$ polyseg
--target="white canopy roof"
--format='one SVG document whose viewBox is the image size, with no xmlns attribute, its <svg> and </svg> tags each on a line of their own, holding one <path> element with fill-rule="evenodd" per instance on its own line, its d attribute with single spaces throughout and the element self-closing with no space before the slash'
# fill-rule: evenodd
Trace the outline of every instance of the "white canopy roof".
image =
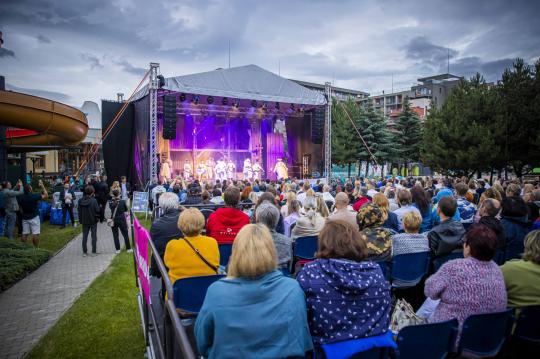
<svg viewBox="0 0 540 359">
<path fill-rule="evenodd" d="M 294 82 L 254 65 L 247 65 L 228 69 L 219 69 L 212 71 L 189 75 L 166 78 L 164 89 L 182 93 L 262 101 L 300 104 L 309 105 L 322 105 L 326 104 L 325 98 L 322 94 L 304 87 Z M 134 96 L 134 101 L 143 97 L 148 93 L 148 84 Z"/>
</svg>

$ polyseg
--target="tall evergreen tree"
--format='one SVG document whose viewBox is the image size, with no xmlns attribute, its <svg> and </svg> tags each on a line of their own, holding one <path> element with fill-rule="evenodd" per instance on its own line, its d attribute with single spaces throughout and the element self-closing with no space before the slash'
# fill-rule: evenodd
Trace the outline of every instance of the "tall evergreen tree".
<svg viewBox="0 0 540 359">
<path fill-rule="evenodd" d="M 420 119 L 416 112 L 412 111 L 408 98 L 406 98 L 403 105 L 403 109 L 396 119 L 394 138 L 397 146 L 396 153 L 396 157 L 404 163 L 407 169 L 410 162 L 420 161 L 420 150 L 422 146 L 422 141 L 423 137 L 422 132 L 423 127 Z"/>
<path fill-rule="evenodd" d="M 358 161 L 359 145 L 357 140 L 357 136 L 346 113 L 347 112 L 356 125 L 360 125 L 361 109 L 360 110 L 353 100 L 349 100 L 343 103 L 339 103 L 334 98 L 332 109 L 332 162 L 341 165 L 348 165 L 348 176 L 350 176 L 351 165 Z"/>
<path fill-rule="evenodd" d="M 366 141 L 378 164 L 382 166 L 385 161 L 392 161 L 396 153 L 395 152 L 394 138 L 388 127 L 387 120 L 381 111 L 374 109 L 372 105 L 370 104 L 367 109 L 365 115 L 368 124 L 369 134 L 372 136 Z M 366 169 L 366 175 L 368 170 Z"/>
</svg>

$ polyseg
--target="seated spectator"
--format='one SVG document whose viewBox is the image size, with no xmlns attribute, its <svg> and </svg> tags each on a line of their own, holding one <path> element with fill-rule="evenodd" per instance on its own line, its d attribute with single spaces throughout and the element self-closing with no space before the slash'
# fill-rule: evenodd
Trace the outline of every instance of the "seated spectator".
<svg viewBox="0 0 540 359">
<path fill-rule="evenodd" d="M 173 284 L 176 280 L 187 277 L 211 275 L 217 274 L 217 270 L 220 262 L 220 255 L 217 243 L 213 238 L 201 235 L 203 229 L 205 224 L 205 219 L 202 213 L 196 208 L 186 208 L 180 215 L 178 221 L 178 227 L 185 237 L 169 241 L 166 247 L 164 258 L 164 263 L 168 269 L 169 278 Z"/>
<path fill-rule="evenodd" d="M 163 258 L 167 244 L 171 240 L 183 237 L 183 235 L 178 226 L 178 221 L 180 213 L 178 196 L 171 192 L 163 193 L 159 198 L 159 205 L 162 210 L 162 216 L 156 219 L 151 225 L 150 234 L 160 258 Z M 154 258 L 152 256 L 152 261 L 150 274 L 159 278 L 161 275 Z"/>
<path fill-rule="evenodd" d="M 285 205 L 282 206 L 280 211 L 282 215 L 284 218 L 288 216 L 292 213 L 291 210 L 290 204 L 294 201 L 297 200 L 296 193 L 292 191 L 288 191 L 286 194 L 286 201 Z"/>
<path fill-rule="evenodd" d="M 320 194 L 316 194 L 315 199 L 316 197 L 317 205 L 317 212 L 324 218 L 328 218 L 330 214 L 329 211 L 328 207 L 324 201 L 322 195 Z"/>
<path fill-rule="evenodd" d="M 335 210 L 333 214 L 329 216 L 329 220 L 342 220 L 350 224 L 354 227 L 357 227 L 356 217 L 356 213 L 349 210 L 349 200 L 348 196 L 343 192 L 339 192 L 341 193 L 336 194 L 335 201 Z"/>
<path fill-rule="evenodd" d="M 280 215 L 279 211 L 276 206 L 267 201 L 257 206 L 256 213 L 256 222 L 264 225 L 269 229 L 277 251 L 279 268 L 288 268 L 292 257 L 292 243 L 291 239 L 282 234 L 277 233 L 275 229 L 279 221 Z"/>
<path fill-rule="evenodd" d="M 221 190 L 218 188 L 214 188 L 212 192 L 212 195 L 211 202 L 217 205 L 220 205 L 224 203 Z"/>
<path fill-rule="evenodd" d="M 382 227 L 386 220 L 384 214 L 378 206 L 372 203 L 368 203 L 361 207 L 357 215 L 357 223 L 360 231 L 361 237 L 366 242 L 368 251 L 367 258 L 374 261 L 388 261 L 391 259 L 392 243 L 391 234 L 389 230 Z"/>
<path fill-rule="evenodd" d="M 413 211 L 408 211 L 403 218 L 403 222 L 405 233 L 396 234 L 392 236 L 392 256 L 403 254 L 423 252 L 429 252 L 429 246 L 426 233 L 419 234 L 422 222 L 422 217 L 417 213 Z"/>
<path fill-rule="evenodd" d="M 500 204 L 502 201 L 502 197 L 499 191 L 495 187 L 490 188 L 483 192 L 483 193 L 480 197 L 477 211 L 474 217 L 474 222 L 477 224 L 481 217 L 479 212 L 481 211 L 481 207 L 482 207 L 485 200 L 489 198 L 497 200 Z M 499 212 L 496 216 L 500 221 L 500 217 L 501 219 L 500 209 Z"/>
<path fill-rule="evenodd" d="M 241 210 L 237 208 L 240 200 L 240 192 L 238 188 L 230 185 L 225 191 L 224 198 L 226 207 L 222 208 L 218 208 L 215 212 L 210 215 L 206 227 L 206 234 L 216 239 L 218 244 L 227 243 L 232 243 L 241 228 L 250 222 L 249 217 Z"/>
<path fill-rule="evenodd" d="M 255 223 L 256 222 L 255 218 L 255 214 L 257 206 L 261 204 L 265 201 L 267 201 L 271 203 L 277 207 L 279 211 L 278 201 L 275 195 L 269 192 L 265 192 L 261 194 L 260 194 L 257 201 L 255 206 L 254 206 L 251 218 L 251 223 Z M 284 218 L 280 212 L 280 217 L 277 225 L 276 230 L 278 233 L 283 234 L 285 233 L 284 220 Z"/>
<path fill-rule="evenodd" d="M 182 204 L 185 205 L 194 205 L 201 204 L 202 202 L 202 190 L 198 182 L 194 182 L 188 186 L 188 194 L 186 198 Z"/>
<path fill-rule="evenodd" d="M 440 200 L 445 197 L 449 197 L 454 198 L 453 193 L 450 189 L 446 188 L 442 188 L 433 199 L 433 202 L 435 205 L 432 211 L 433 225 L 437 225 L 441 223 L 441 219 L 438 214 L 437 210 L 437 206 Z M 452 219 L 456 221 L 461 221 L 461 218 L 458 210 L 457 212 L 457 209 L 452 218 Z"/>
<path fill-rule="evenodd" d="M 424 290 L 426 296 L 433 300 L 441 300 L 428 320 L 430 322 L 441 322 L 456 318 L 459 322 L 460 332 L 464 321 L 470 315 L 502 311 L 506 309 L 507 301 L 507 296 L 502 273 L 497 264 L 492 261 L 497 248 L 497 241 L 495 233 L 484 225 L 474 224 L 467 233 L 463 247 L 464 258 L 448 261 L 434 274 L 426 280 Z"/>
<path fill-rule="evenodd" d="M 540 217 L 540 189 L 536 190 L 534 190 L 528 194 L 524 195 L 524 200 L 526 203 L 528 207 L 529 212 L 528 213 L 528 219 L 530 224 L 531 224 L 537 219 Z"/>
<path fill-rule="evenodd" d="M 426 192 L 424 189 L 418 186 L 414 186 L 411 190 L 412 201 L 414 206 L 418 209 L 422 218 L 422 224 L 419 231 L 420 233 L 424 233 L 429 231 L 432 229 L 434 220 L 430 205 L 430 201 Z"/>
<path fill-rule="evenodd" d="M 304 294 L 296 280 L 284 276 L 281 272 L 276 270 L 278 264 L 276 250 L 269 231 L 265 226 L 258 224 L 251 224 L 242 228 L 234 241 L 228 268 L 228 276 L 211 285 L 208 290 L 202 307 L 197 319 L 194 332 L 199 353 L 206 358 L 281 358 L 294 357 L 303 358 L 306 352 L 313 348 L 307 320 L 307 312 Z"/>
<path fill-rule="evenodd" d="M 428 234 L 429 245 L 431 254 L 434 257 L 443 256 L 454 251 L 460 251 L 462 246 L 465 230 L 462 223 L 453 219 L 454 214 L 457 210 L 457 205 L 456 200 L 452 197 L 444 197 L 438 202 L 437 209 L 437 213 L 441 220 L 441 223 L 434 227 Z"/>
<path fill-rule="evenodd" d="M 302 190 L 297 193 L 297 198 L 296 198 L 302 205 L 303 206 L 305 205 L 304 202 L 306 198 L 307 194 L 307 192 L 311 190 L 311 186 L 309 181 L 307 180 L 303 183 Z"/>
<path fill-rule="evenodd" d="M 388 199 L 390 212 L 394 212 L 395 210 L 399 208 L 399 204 L 398 206 L 395 196 L 396 198 L 396 193 L 394 189 L 390 186 L 391 187 L 387 187 L 385 191 L 385 195 Z"/>
<path fill-rule="evenodd" d="M 369 203 L 371 201 L 369 197 L 367 195 L 367 188 L 363 187 L 361 187 L 359 192 L 359 196 L 353 204 L 353 208 L 357 213 L 361 207 L 367 203 Z"/>
<path fill-rule="evenodd" d="M 455 187 L 457 196 L 457 209 L 460 215 L 461 221 L 463 223 L 473 223 L 475 212 L 476 214 L 476 209 L 475 205 L 468 201 L 465 197 L 468 192 L 468 186 L 464 183 L 459 182 Z"/>
<path fill-rule="evenodd" d="M 501 206 L 501 224 L 504 228 L 506 236 L 506 260 L 521 258 L 524 248 L 523 242 L 525 235 L 529 232 L 530 225 L 527 220 L 528 207 L 520 196 L 520 187 L 516 184 L 511 184 L 507 187 L 506 196 L 502 201 Z"/>
<path fill-rule="evenodd" d="M 480 219 L 478 223 L 484 225 L 494 231 L 497 237 L 499 249 L 504 247 L 506 243 L 506 236 L 504 228 L 497 217 L 500 211 L 500 202 L 494 199 L 488 198 L 482 204 L 481 208 L 479 209 Z"/>
<path fill-rule="evenodd" d="M 420 211 L 416 207 L 412 205 L 412 196 L 410 190 L 406 189 L 400 189 L 397 194 L 397 201 L 400 207 L 393 212 L 397 215 L 398 225 L 399 231 L 403 231 L 403 226 L 402 219 L 404 214 L 409 211 L 414 211 L 421 215 Z"/>
<path fill-rule="evenodd" d="M 524 250 L 523 259 L 518 259 L 507 261 L 501 268 L 504 277 L 508 298 L 508 306 L 520 308 L 527 306 L 540 306 L 540 230 L 535 230 L 526 235 L 524 242 Z"/>
<path fill-rule="evenodd" d="M 373 203 L 376 204 L 387 218 L 386 222 L 383 225 L 383 227 L 397 233 L 399 231 L 398 216 L 394 213 L 389 211 L 389 202 L 385 195 L 381 193 L 376 193 L 372 198 Z"/>
<path fill-rule="evenodd" d="M 292 231 L 292 235 L 296 237 L 311 236 L 317 236 L 324 226 L 325 220 L 317 211 L 317 202 L 315 196 L 306 196 L 304 204 L 304 210 L 305 214 L 300 217 L 297 221 L 295 226 Z"/>
<path fill-rule="evenodd" d="M 216 207 L 214 203 L 212 202 L 211 201 L 211 197 L 209 192 L 205 190 L 201 193 L 201 198 L 202 200 L 199 207 L 197 208 L 201 209 L 205 208 L 206 209 L 210 209 L 214 210 Z"/>
<path fill-rule="evenodd" d="M 288 216 L 284 218 L 284 228 L 285 234 L 283 234 L 287 237 L 291 237 L 291 226 L 297 222 L 297 221 L 300 217 L 300 210 L 301 206 L 299 201 L 295 200 L 292 201 L 287 203 L 287 206 L 290 206 L 289 211 L 291 212 Z"/>
<path fill-rule="evenodd" d="M 375 262 L 365 261 L 367 254 L 366 242 L 362 240 L 358 231 L 348 223 L 340 220 L 335 221 L 329 220 L 319 235 L 317 259 L 305 265 L 298 275 L 297 279 L 305 293 L 308 307 L 310 328 L 314 343 L 319 345 L 346 340 L 363 338 L 382 334 L 388 330 L 391 307 L 391 301 L 389 284 L 385 279 L 380 268 Z"/>
<path fill-rule="evenodd" d="M 330 192 L 330 186 L 326 184 L 323 187 L 323 191 L 322 193 L 324 202 L 332 202 L 333 205 L 335 203 L 335 199 Z"/>
<path fill-rule="evenodd" d="M 157 200 L 158 194 L 160 195 L 166 192 L 167 191 L 162 182 L 162 180 L 159 180 L 155 186 L 151 189 L 151 197 L 152 201 L 154 204 L 158 202 Z M 97 195 L 98 190 L 96 188 L 96 197 Z M 94 187 L 100 187 L 96 185 L 95 185 Z"/>
</svg>

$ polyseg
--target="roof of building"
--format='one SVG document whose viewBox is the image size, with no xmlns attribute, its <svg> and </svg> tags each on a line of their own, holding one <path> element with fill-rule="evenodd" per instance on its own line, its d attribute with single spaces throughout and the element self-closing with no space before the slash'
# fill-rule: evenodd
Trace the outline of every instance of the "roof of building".
<svg viewBox="0 0 540 359">
<path fill-rule="evenodd" d="M 323 90 L 325 89 L 325 85 L 311 82 L 304 81 L 300 80 L 290 79 L 292 81 L 296 83 L 305 87 L 309 87 L 316 88 Z M 332 86 L 333 90 L 351 94 L 358 95 L 369 96 L 369 93 L 363 91 L 343 88 Z"/>
<path fill-rule="evenodd" d="M 445 74 L 441 74 L 427 77 L 421 78 L 418 79 L 419 82 L 426 82 L 432 80 L 440 80 L 457 79 L 461 79 L 464 77 L 456 75 L 455 75 L 448 73 L 443 73 Z"/>
<path fill-rule="evenodd" d="M 310 105 L 325 105 L 326 101 L 323 95 L 255 65 L 247 65 L 226 69 L 218 69 L 211 71 L 188 75 L 166 78 L 163 89 L 184 93 L 252 100 Z M 134 101 L 148 95 L 148 84 L 134 96 Z"/>
</svg>

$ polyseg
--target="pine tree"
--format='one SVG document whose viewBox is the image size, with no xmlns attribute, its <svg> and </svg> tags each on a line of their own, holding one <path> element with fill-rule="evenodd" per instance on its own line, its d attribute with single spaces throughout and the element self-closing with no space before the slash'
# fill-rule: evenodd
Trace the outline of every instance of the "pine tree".
<svg viewBox="0 0 540 359">
<path fill-rule="evenodd" d="M 404 163 L 407 169 L 409 164 L 411 162 L 419 161 L 420 157 L 420 150 L 422 145 L 423 133 L 422 135 L 423 127 L 418 115 L 411 109 L 409 100 L 406 98 L 403 105 L 403 110 L 396 119 L 394 139 L 397 146 L 396 153 L 396 157 Z"/>
<path fill-rule="evenodd" d="M 343 103 L 339 103 L 335 100 L 333 100 L 332 113 L 332 162 L 342 165 L 348 165 L 349 169 L 349 173 L 348 176 L 350 176 L 351 165 L 358 160 L 358 156 L 359 148 L 357 140 L 357 136 L 345 111 L 351 116 L 352 120 L 358 122 L 360 114 L 358 110 L 358 106 L 351 99 Z"/>
<path fill-rule="evenodd" d="M 366 111 L 366 115 L 369 131 L 372 136 L 369 141 L 366 141 L 378 164 L 382 166 L 385 161 L 391 161 L 395 155 L 395 151 L 394 138 L 388 127 L 387 121 L 384 115 L 379 111 L 374 109 L 370 103 Z M 366 173 L 367 175 L 367 168 Z"/>
</svg>

